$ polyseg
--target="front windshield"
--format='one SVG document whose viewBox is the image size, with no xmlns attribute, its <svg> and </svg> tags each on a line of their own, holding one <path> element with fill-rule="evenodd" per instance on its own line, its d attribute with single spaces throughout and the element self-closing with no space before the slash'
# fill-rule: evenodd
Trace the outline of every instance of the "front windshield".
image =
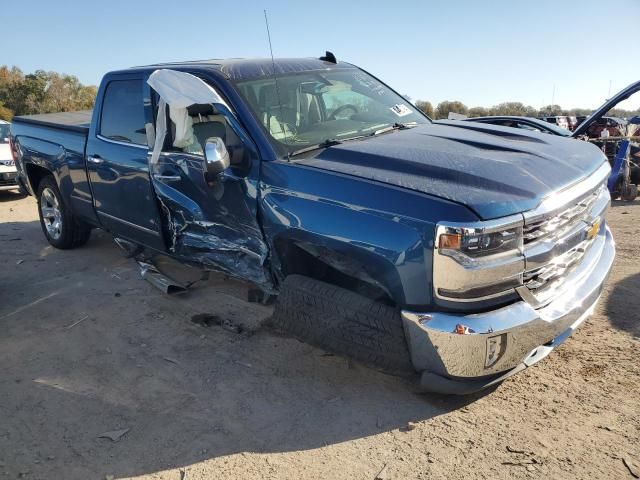
<svg viewBox="0 0 640 480">
<path fill-rule="evenodd" d="M 353 68 L 312 72 L 278 76 L 276 84 L 273 78 L 261 78 L 237 83 L 239 90 L 250 105 L 256 117 L 264 126 L 275 146 L 282 152 L 292 153 L 304 148 L 327 142 L 341 141 L 373 134 L 388 127 L 428 123 L 428 119 L 406 100 L 383 84 L 361 70 Z"/>
</svg>

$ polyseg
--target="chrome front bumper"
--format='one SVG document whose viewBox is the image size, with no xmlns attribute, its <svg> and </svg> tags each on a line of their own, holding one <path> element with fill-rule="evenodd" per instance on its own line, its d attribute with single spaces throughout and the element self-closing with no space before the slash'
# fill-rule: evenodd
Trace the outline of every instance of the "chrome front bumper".
<svg viewBox="0 0 640 480">
<path fill-rule="evenodd" d="M 541 308 L 536 309 L 524 300 L 496 310 L 477 314 L 458 314 L 442 312 L 426 312 L 422 313 L 402 311 L 403 322 L 413 364 L 416 370 L 423 373 L 423 389 L 448 393 L 467 393 L 487 387 L 539 361 L 567 337 L 590 315 L 600 295 L 605 281 L 611 269 L 615 254 L 615 245 L 608 227 L 603 225 L 593 244 L 577 268 L 569 274 L 554 296 L 555 300 Z"/>
</svg>

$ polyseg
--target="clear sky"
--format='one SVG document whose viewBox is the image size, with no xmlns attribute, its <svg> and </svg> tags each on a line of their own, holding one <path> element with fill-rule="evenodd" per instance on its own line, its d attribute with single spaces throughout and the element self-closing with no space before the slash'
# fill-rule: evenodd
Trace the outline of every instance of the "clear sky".
<svg viewBox="0 0 640 480">
<path fill-rule="evenodd" d="M 104 71 L 163 61 L 269 55 L 262 9 L 268 10 L 275 57 L 317 56 L 330 49 L 339 58 L 363 67 L 414 100 L 460 100 L 469 106 L 489 106 L 505 101 L 518 101 L 538 107 L 555 102 L 566 108 L 599 106 L 610 91 L 614 93 L 640 77 L 640 46 L 638 34 L 640 23 L 640 0 L 483 0 L 370 0 L 366 1 L 328 0 L 318 1 L 172 0 L 99 0 L 12 0 L 0 6 L 0 64 L 16 65 L 27 73 L 39 68 L 77 75 L 83 83 L 98 83 Z"/>
</svg>

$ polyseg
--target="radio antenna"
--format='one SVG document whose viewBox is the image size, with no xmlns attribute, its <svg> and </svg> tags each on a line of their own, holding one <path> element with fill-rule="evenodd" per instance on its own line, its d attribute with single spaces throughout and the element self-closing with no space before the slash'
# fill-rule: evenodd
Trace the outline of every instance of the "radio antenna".
<svg viewBox="0 0 640 480">
<path fill-rule="evenodd" d="M 270 51 L 271 58 L 272 62 L 272 73 L 275 85 L 276 94 L 278 102 L 280 113 L 281 118 L 284 119 L 282 102 L 281 100 L 278 81 L 277 77 L 274 57 L 267 13 L 266 9 L 263 10 L 264 14 L 266 28 L 267 32 Z M 285 124 L 278 119 L 277 119 L 284 136 L 285 144 L 287 141 L 287 136 L 286 131 Z M 290 160 L 290 152 L 287 147 L 287 159 Z M 270 132 L 270 125 L 267 125 L 267 127 Z M 270 118 L 268 114 L 266 118 Z"/>
</svg>

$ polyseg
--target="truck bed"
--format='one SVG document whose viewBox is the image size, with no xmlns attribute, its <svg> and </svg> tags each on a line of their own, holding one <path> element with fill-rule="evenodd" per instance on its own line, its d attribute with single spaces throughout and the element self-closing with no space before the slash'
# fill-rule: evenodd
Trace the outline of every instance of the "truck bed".
<svg viewBox="0 0 640 480">
<path fill-rule="evenodd" d="M 43 114 L 39 114 L 24 116 L 18 116 L 13 118 L 13 123 L 24 123 L 54 128 L 74 131 L 87 134 L 90 127 L 92 115 L 92 110 L 84 110 L 86 111 L 66 112 Z"/>
</svg>

